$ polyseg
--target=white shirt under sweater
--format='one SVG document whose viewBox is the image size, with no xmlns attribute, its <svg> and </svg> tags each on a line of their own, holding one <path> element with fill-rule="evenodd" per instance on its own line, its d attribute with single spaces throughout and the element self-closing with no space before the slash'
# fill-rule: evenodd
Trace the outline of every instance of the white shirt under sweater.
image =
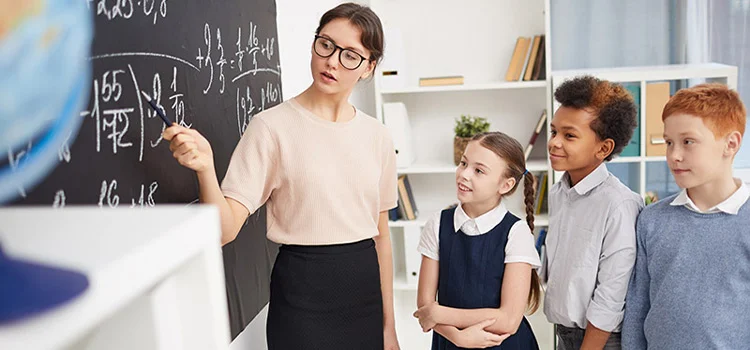
<svg viewBox="0 0 750 350">
<path fill-rule="evenodd" d="M 750 197 L 750 188 L 744 183 L 740 179 L 734 178 L 734 181 L 738 188 L 732 195 L 725 200 L 715 206 L 710 208 L 705 211 L 701 211 L 688 196 L 686 189 L 682 189 L 678 196 L 669 204 L 673 206 L 679 206 L 683 205 L 692 211 L 705 214 L 712 214 L 722 212 L 729 214 L 736 215 L 741 207 Z"/>
</svg>

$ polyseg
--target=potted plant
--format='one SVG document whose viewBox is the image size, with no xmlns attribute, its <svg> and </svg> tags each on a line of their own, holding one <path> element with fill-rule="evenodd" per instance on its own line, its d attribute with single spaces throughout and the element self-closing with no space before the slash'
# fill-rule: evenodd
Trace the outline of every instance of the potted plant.
<svg viewBox="0 0 750 350">
<path fill-rule="evenodd" d="M 454 161 L 455 165 L 459 164 L 464 151 L 471 138 L 476 134 L 489 131 L 490 123 L 484 118 L 468 115 L 461 115 L 461 117 L 456 119 L 454 145 Z"/>
</svg>

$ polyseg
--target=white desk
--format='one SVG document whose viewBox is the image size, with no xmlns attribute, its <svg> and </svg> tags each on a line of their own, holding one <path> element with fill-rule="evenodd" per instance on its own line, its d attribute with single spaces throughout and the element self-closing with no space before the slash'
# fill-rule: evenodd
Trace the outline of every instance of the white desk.
<svg viewBox="0 0 750 350">
<path fill-rule="evenodd" d="M 125 209 L 105 210 L 94 207 L 68 207 L 62 210 L 42 208 L 16 208 L 0 209 L 0 240 L 5 254 L 76 269 L 88 275 L 90 286 L 82 295 L 61 307 L 23 321 L 0 326 L 0 349 L 225 349 L 229 347 L 230 335 L 220 243 L 220 226 L 218 212 L 213 207 L 175 205 L 146 209 Z"/>
</svg>

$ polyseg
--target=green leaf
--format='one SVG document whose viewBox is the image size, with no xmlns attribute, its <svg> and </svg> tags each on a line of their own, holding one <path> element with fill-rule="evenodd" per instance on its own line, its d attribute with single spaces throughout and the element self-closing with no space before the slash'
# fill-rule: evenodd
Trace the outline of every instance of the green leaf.
<svg viewBox="0 0 750 350">
<path fill-rule="evenodd" d="M 466 115 L 462 115 L 456 119 L 456 124 L 454 130 L 456 136 L 465 138 L 472 137 L 476 134 L 489 131 L 490 125 L 486 118 L 476 116 Z"/>
</svg>

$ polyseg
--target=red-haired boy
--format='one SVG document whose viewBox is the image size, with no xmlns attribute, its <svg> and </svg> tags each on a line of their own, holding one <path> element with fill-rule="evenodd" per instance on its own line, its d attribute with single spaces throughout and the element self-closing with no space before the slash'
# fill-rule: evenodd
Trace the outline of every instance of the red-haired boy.
<svg viewBox="0 0 750 350">
<path fill-rule="evenodd" d="M 643 209 L 637 220 L 637 256 L 627 295 L 621 343 L 625 349 L 746 349 L 750 343 L 750 333 L 746 330 L 750 322 L 750 207 L 747 203 L 750 191 L 746 185 L 732 176 L 732 162 L 740 147 L 746 124 L 745 108 L 737 93 L 720 84 L 705 84 L 678 91 L 665 106 L 662 117 L 665 126 L 664 135 L 667 145 L 667 162 L 677 184 L 683 191 Z"/>
</svg>

